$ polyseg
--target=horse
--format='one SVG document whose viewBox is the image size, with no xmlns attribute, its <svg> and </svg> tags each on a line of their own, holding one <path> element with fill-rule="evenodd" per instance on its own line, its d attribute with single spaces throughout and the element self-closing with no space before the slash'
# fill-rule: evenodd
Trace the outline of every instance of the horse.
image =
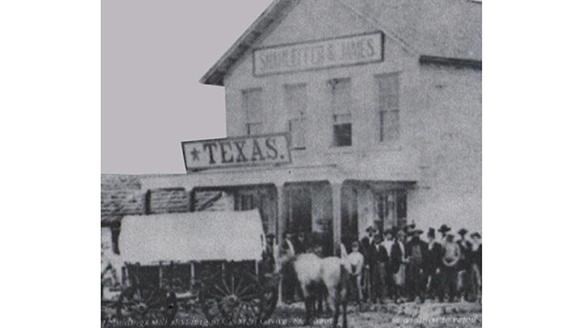
<svg viewBox="0 0 585 328">
<path fill-rule="evenodd" d="M 282 255 L 277 263 L 277 270 L 280 271 L 285 266 L 290 266 L 293 270 L 302 292 L 305 305 L 305 325 L 310 325 L 312 319 L 314 315 L 315 303 L 319 298 L 323 290 L 326 290 L 328 307 L 334 312 L 333 319 L 333 327 L 337 327 L 341 306 L 342 314 L 342 327 L 347 328 L 347 298 L 348 288 L 350 281 L 350 265 L 347 259 L 347 253 L 342 250 L 342 258 L 336 257 L 331 257 L 321 258 L 314 254 L 310 253 L 305 253 L 297 255 Z"/>
</svg>

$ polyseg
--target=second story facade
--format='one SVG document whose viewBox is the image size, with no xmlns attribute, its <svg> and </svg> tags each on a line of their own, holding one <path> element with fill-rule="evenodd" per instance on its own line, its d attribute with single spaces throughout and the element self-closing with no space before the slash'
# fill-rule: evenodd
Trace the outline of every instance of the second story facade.
<svg viewBox="0 0 585 328">
<path fill-rule="evenodd" d="M 293 165 L 363 165 L 364 160 L 379 161 L 390 167 L 430 167 L 435 151 L 445 151 L 442 142 L 459 143 L 481 144 L 481 5 L 465 0 L 440 1 L 444 7 L 432 7 L 432 2 L 422 0 L 420 5 L 407 7 L 404 1 L 301 0 L 297 1 L 275 1 L 271 6 L 222 59 L 227 70 L 221 71 L 217 65 L 202 79 L 205 83 L 225 86 L 228 137 L 290 132 Z M 327 54 L 330 47 L 336 48 L 333 54 L 348 59 L 339 65 L 310 65 Z M 422 21 L 416 12 L 425 10 L 428 15 L 450 13 L 449 17 L 440 16 L 434 24 Z M 458 40 L 465 38 L 459 34 L 471 34 L 478 37 L 480 44 L 468 44 Z M 435 40 L 429 40 L 429 25 L 450 36 L 438 35 Z M 266 74 L 262 65 L 268 65 L 272 71 Z M 404 16 L 400 22 L 394 22 L 393 17 Z M 433 46 L 451 40 L 452 44 Z"/>
</svg>

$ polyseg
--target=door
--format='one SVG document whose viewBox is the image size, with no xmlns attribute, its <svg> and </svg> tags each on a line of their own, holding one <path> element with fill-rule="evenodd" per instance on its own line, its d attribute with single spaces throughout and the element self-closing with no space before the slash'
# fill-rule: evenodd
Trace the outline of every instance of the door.
<svg viewBox="0 0 585 328">
<path fill-rule="evenodd" d="M 298 233 L 310 233 L 312 230 L 312 204 L 311 191 L 309 187 L 294 186 L 288 189 L 288 213 L 287 224 L 288 230 Z"/>
</svg>

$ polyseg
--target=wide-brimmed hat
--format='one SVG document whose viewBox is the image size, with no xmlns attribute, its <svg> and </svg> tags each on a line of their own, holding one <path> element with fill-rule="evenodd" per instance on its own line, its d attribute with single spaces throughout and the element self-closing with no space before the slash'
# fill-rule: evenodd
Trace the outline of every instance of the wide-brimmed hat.
<svg viewBox="0 0 585 328">
<path fill-rule="evenodd" d="M 420 229 L 416 229 L 412 231 L 412 235 L 419 235 L 424 233 L 424 231 Z"/>
<path fill-rule="evenodd" d="M 460 235 L 464 235 L 468 233 L 468 230 L 464 228 L 463 228 L 459 230 L 458 233 Z"/>
<path fill-rule="evenodd" d="M 442 233 L 444 233 L 452 230 L 451 229 L 450 227 L 449 227 L 445 224 L 441 225 L 441 226 L 438 231 Z"/>
<path fill-rule="evenodd" d="M 375 232 L 378 230 L 373 226 L 369 226 L 366 228 L 366 232 L 370 232 L 371 231 Z"/>
</svg>

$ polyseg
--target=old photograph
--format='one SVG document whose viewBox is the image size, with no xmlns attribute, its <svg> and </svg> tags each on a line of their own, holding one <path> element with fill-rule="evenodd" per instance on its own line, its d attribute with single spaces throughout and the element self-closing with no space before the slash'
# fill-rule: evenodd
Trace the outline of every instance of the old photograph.
<svg viewBox="0 0 585 328">
<path fill-rule="evenodd" d="M 105 127 L 120 126 L 118 135 L 104 127 L 104 152 L 117 145 L 131 144 L 149 157 L 140 157 L 140 163 L 164 160 L 181 169 L 146 173 L 137 165 L 135 173 L 101 174 L 101 327 L 202 327 L 213 326 L 290 327 L 482 327 L 482 0 L 335 0 L 127 1 L 102 0 L 104 58 L 102 120 Z M 119 68 L 120 58 L 137 65 L 154 52 L 161 61 L 148 63 L 153 71 L 181 73 L 186 79 L 162 79 L 148 71 Z M 216 121 L 226 129 L 203 134 L 202 127 Z M 195 29 L 186 22 L 206 16 L 205 28 Z M 155 86 L 147 92 L 133 90 L 135 82 Z M 139 137 L 139 130 L 155 138 L 172 140 L 169 144 Z M 124 150 L 120 156 L 111 150 L 122 162 L 139 154 Z M 231 17 L 250 15 L 249 24 L 234 22 Z M 193 72 L 198 64 L 206 67 L 198 77 Z M 180 107 L 163 121 L 155 118 Z M 221 100 L 211 104 L 207 94 Z M 167 41 L 175 30 L 179 38 Z M 202 51 L 221 48 L 221 53 Z"/>
</svg>

